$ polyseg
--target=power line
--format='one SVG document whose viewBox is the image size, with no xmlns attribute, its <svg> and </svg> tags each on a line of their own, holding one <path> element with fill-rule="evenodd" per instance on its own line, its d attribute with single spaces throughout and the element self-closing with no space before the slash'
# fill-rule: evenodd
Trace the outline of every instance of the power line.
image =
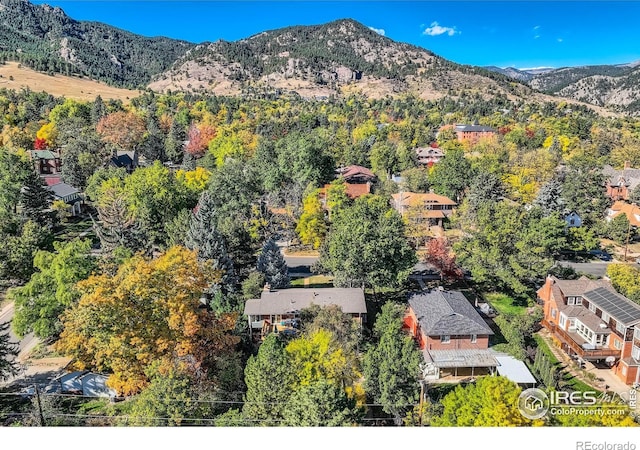
<svg viewBox="0 0 640 450">
<path fill-rule="evenodd" d="M 283 401 L 270 402 L 244 401 L 213 400 L 191 399 L 163 399 L 162 402 L 193 403 L 218 404 L 235 404 L 242 405 L 246 404 L 267 405 L 275 405 L 290 404 L 289 402 Z M 40 392 L 40 397 L 61 397 L 74 398 L 107 399 L 107 397 L 89 396 L 76 394 L 54 393 L 44 393 Z M 31 394 L 16 392 L 10 393 L 0 393 L 0 396 L 19 396 L 24 397 Z M 397 404 L 398 407 L 408 407 L 418 406 L 420 403 L 411 403 L 407 404 Z M 360 406 L 384 406 L 383 404 L 375 403 L 364 403 Z"/>
</svg>

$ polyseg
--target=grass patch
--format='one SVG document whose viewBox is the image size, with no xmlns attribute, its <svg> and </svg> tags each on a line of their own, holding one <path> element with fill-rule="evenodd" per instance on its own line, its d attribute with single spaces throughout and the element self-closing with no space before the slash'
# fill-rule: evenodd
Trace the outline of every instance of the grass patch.
<svg viewBox="0 0 640 450">
<path fill-rule="evenodd" d="M 548 346 L 546 342 L 542 337 L 538 335 L 534 335 L 533 337 L 537 345 L 538 350 L 543 352 L 549 359 L 552 364 L 559 364 L 560 362 L 555 356 Z"/>
<path fill-rule="evenodd" d="M 488 301 L 493 308 L 501 314 L 506 314 L 521 315 L 526 313 L 527 305 L 523 302 L 515 299 L 503 293 L 495 293 L 490 293 L 484 294 L 484 298 Z"/>
<path fill-rule="evenodd" d="M 313 276 L 291 280 L 291 287 L 302 288 L 324 288 L 333 287 L 333 278 L 328 276 L 320 275 L 313 275 Z"/>
<path fill-rule="evenodd" d="M 563 376 L 561 383 L 561 387 L 563 388 L 567 387 L 572 390 L 577 391 L 583 392 L 590 391 L 595 391 L 596 393 L 601 394 L 601 392 L 592 386 L 582 381 L 568 373 Z"/>
</svg>

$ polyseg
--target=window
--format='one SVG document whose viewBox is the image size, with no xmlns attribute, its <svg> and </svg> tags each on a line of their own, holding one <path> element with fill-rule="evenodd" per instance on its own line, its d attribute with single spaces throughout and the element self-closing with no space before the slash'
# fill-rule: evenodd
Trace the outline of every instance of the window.
<svg viewBox="0 0 640 450">
<path fill-rule="evenodd" d="M 471 343 L 476 343 L 477 341 L 477 334 L 472 334 L 471 337 Z"/>
<path fill-rule="evenodd" d="M 575 318 L 571 318 L 570 320 L 569 318 L 569 330 L 575 329 L 576 327 L 576 320 Z"/>
<path fill-rule="evenodd" d="M 624 336 L 626 332 L 626 328 L 620 323 L 616 323 L 616 330 L 618 331 Z"/>
<path fill-rule="evenodd" d="M 640 347 L 635 346 L 632 348 L 632 352 L 631 356 L 636 360 L 640 360 Z"/>
<path fill-rule="evenodd" d="M 568 300 L 567 304 L 570 305 L 575 305 L 575 297 L 569 297 Z"/>
<path fill-rule="evenodd" d="M 442 335 L 441 338 L 441 343 L 446 344 L 450 343 L 450 335 Z"/>
<path fill-rule="evenodd" d="M 561 328 L 564 328 L 566 323 L 566 316 L 563 314 L 561 314 L 559 324 Z"/>
<path fill-rule="evenodd" d="M 555 319 L 557 314 L 557 310 L 556 309 L 552 309 L 551 314 L 552 318 L 554 318 Z"/>
<path fill-rule="evenodd" d="M 594 313 L 596 312 L 596 308 L 595 304 L 590 304 L 589 306 L 589 310 Z"/>
<path fill-rule="evenodd" d="M 602 317 L 601 317 L 604 322 L 608 324 L 610 317 L 607 313 L 603 311 L 602 313 Z"/>
<path fill-rule="evenodd" d="M 583 300 L 582 297 L 576 297 L 575 300 L 575 304 L 578 305 L 582 305 Z"/>
<path fill-rule="evenodd" d="M 614 346 L 616 350 L 618 350 L 622 349 L 622 344 L 620 340 L 618 339 L 614 339 Z"/>
</svg>

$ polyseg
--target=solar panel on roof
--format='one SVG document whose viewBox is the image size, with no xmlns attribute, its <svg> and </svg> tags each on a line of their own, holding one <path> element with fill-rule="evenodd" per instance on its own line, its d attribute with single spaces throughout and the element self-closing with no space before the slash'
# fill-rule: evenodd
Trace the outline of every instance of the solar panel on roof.
<svg viewBox="0 0 640 450">
<path fill-rule="evenodd" d="M 599 288 L 585 293 L 585 297 L 591 302 L 605 312 L 624 325 L 630 325 L 640 320 L 640 306 L 623 296 L 604 288 Z"/>
</svg>

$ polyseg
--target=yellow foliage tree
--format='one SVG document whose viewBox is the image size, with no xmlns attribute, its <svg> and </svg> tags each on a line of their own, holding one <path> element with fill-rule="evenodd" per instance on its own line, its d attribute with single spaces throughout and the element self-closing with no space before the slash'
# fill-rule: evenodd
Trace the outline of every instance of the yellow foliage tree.
<svg viewBox="0 0 640 450">
<path fill-rule="evenodd" d="M 54 148 L 56 143 L 56 139 L 58 134 L 57 128 L 55 127 L 54 123 L 50 122 L 50 123 L 45 124 L 38 130 L 36 134 L 36 138 L 46 141 L 48 148 Z"/>
<path fill-rule="evenodd" d="M 202 167 L 197 167 L 191 171 L 178 170 L 176 173 L 176 178 L 178 182 L 182 184 L 188 189 L 194 192 L 199 193 L 203 192 L 207 188 L 211 173 L 211 172 Z"/>
<path fill-rule="evenodd" d="M 300 237 L 301 242 L 306 245 L 312 245 L 315 249 L 319 248 L 325 237 L 327 232 L 327 226 L 321 204 L 319 198 L 319 190 L 315 190 L 306 197 L 303 202 L 303 212 L 296 227 L 296 231 Z"/>
<path fill-rule="evenodd" d="M 62 318 L 64 329 L 56 346 L 57 350 L 74 358 L 76 368 L 112 372 L 107 383 L 122 395 L 135 394 L 145 387 L 148 381 L 145 371 L 152 363 L 159 361 L 164 365 L 179 363 L 187 370 L 202 371 L 210 367 L 211 358 L 233 347 L 239 339 L 229 333 L 235 326 L 236 314 L 217 315 L 199 307 L 199 299 L 203 291 L 218 275 L 209 267 L 198 262 L 195 252 L 176 246 L 154 260 L 147 260 L 140 256 L 136 256 L 123 263 L 114 276 L 95 275 L 77 284 L 83 295 L 78 304 L 67 311 Z"/>
</svg>

